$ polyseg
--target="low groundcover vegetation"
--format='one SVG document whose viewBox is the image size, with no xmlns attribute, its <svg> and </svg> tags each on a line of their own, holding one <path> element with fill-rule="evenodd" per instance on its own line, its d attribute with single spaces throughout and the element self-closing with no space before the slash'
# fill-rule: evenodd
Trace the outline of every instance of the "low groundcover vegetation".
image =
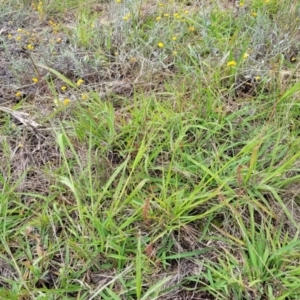
<svg viewBox="0 0 300 300">
<path fill-rule="evenodd" d="M 267 299 L 300 299 L 300 69 L 300 3 L 296 0 L 197 0 L 193 1 L 119 0 L 115 1 L 77 0 L 0 0 L 0 190 L 0 299 L 16 300 L 35 299 L 116 299 L 234 299 L 238 300 Z"/>
</svg>

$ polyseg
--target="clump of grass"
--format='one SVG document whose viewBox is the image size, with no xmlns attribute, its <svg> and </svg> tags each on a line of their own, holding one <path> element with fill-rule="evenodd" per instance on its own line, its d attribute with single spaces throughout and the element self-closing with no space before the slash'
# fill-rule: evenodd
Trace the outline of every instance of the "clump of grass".
<svg viewBox="0 0 300 300">
<path fill-rule="evenodd" d="M 2 19 L 10 22 L 3 38 L 3 72 L 0 79 L 7 83 L 3 89 L 10 111 L 25 112 L 31 123 L 19 122 L 1 109 L 0 187 L 2 191 L 0 204 L 1 232 L 0 298 L 11 299 L 70 299 L 168 299 L 172 298 L 259 299 L 298 299 L 299 205 L 298 188 L 299 176 L 298 65 L 297 32 L 298 4 L 256 0 L 250 3 L 242 2 L 236 7 L 229 7 L 224 3 L 204 5 L 172 2 L 120 1 L 99 4 L 77 1 L 27 2 L 16 18 L 11 12 L 17 4 L 7 1 Z M 32 128 L 33 120 L 37 120 L 38 128 Z M 33 22 L 30 28 L 27 17 Z"/>
</svg>

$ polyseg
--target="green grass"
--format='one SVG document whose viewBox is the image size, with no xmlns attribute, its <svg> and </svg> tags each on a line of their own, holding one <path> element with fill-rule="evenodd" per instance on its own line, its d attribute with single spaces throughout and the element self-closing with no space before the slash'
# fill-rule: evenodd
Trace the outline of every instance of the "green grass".
<svg viewBox="0 0 300 300">
<path fill-rule="evenodd" d="M 0 0 L 1 47 L 0 58 L 3 68 L 0 78 L 0 171 L 0 299 L 230 299 L 300 299 L 299 234 L 300 131 L 299 114 L 299 45 L 300 7 L 297 1 L 269 0 L 242 1 L 235 6 L 225 1 L 167 1 L 157 2 L 128 0 L 103 2 L 78 0 L 37 2 Z"/>
</svg>

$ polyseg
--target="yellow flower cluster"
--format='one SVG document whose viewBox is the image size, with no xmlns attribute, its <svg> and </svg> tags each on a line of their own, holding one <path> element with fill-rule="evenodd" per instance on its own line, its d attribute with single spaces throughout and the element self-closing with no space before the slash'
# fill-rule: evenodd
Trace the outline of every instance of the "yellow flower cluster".
<svg viewBox="0 0 300 300">
<path fill-rule="evenodd" d="M 48 24 L 50 25 L 53 30 L 53 33 L 56 34 L 59 32 L 60 25 L 59 24 L 54 22 L 53 20 L 49 20 Z"/>
<path fill-rule="evenodd" d="M 237 65 L 238 64 L 234 61 L 229 61 L 227 64 L 228 67 L 233 67 Z"/>
<path fill-rule="evenodd" d="M 188 10 L 184 10 L 180 12 L 177 12 L 173 13 L 173 18 L 176 19 L 180 20 L 185 21 L 185 15 L 188 15 L 190 12 Z M 167 12 L 163 13 L 163 12 L 160 8 L 159 13 L 161 14 L 157 16 L 156 19 L 158 21 L 162 19 L 162 17 L 167 18 L 171 17 L 170 13 Z M 163 6 L 163 4 L 161 3 L 159 3 L 158 6 Z"/>
<path fill-rule="evenodd" d="M 55 106 L 60 107 L 68 106 L 72 101 L 70 98 L 55 98 L 53 101 L 55 105 Z M 86 101 L 89 97 L 87 93 L 82 93 L 80 97 L 82 101 Z M 21 93 L 20 95 L 22 95 Z"/>
<path fill-rule="evenodd" d="M 10 34 L 12 33 L 7 34 L 7 38 L 11 40 L 12 39 L 13 39 L 17 42 L 22 42 L 23 45 L 22 46 L 28 50 L 34 50 L 35 46 L 35 44 L 37 44 L 39 43 L 39 39 L 37 37 L 35 32 L 29 31 L 26 30 L 22 28 L 18 28 L 16 31 L 17 33 L 16 35 Z"/>
<path fill-rule="evenodd" d="M 58 99 L 54 99 L 54 102 L 55 106 L 62 106 L 60 105 L 66 106 L 70 104 L 71 100 L 68 98 L 67 98 L 60 100 Z"/>
<path fill-rule="evenodd" d="M 37 11 L 40 17 L 40 19 L 43 18 L 44 14 L 43 3 L 42 1 L 39 1 L 38 4 L 35 4 L 33 1 L 32 4 L 31 3 L 33 9 Z"/>
<path fill-rule="evenodd" d="M 243 59 L 247 59 L 249 56 L 249 55 L 246 51 L 243 55 Z"/>
<path fill-rule="evenodd" d="M 69 98 L 67 98 L 63 100 L 63 105 L 67 106 L 71 101 Z"/>
<path fill-rule="evenodd" d="M 82 85 L 84 82 L 84 80 L 83 79 L 79 79 L 76 83 L 76 84 L 78 87 Z"/>
<path fill-rule="evenodd" d="M 55 100 L 54 98 L 54 104 L 57 106 L 66 106 L 70 104 L 71 102 L 72 101 L 68 98 L 66 98 L 60 99 L 56 98 Z M 15 96 L 15 97 L 19 99 L 20 98 L 23 96 L 23 92 L 21 91 L 16 91 Z M 80 97 L 81 97 L 81 100 L 86 101 L 88 98 L 88 94 L 86 93 L 82 93 Z M 85 81 L 81 78 L 76 81 L 76 84 L 79 88 L 84 82 Z M 35 84 L 39 82 L 39 79 L 36 77 L 32 77 L 31 79 L 34 85 Z M 60 88 L 61 91 L 65 91 L 67 90 L 67 86 L 63 85 Z"/>
<path fill-rule="evenodd" d="M 128 14 L 126 14 L 123 18 L 124 21 L 128 21 L 129 20 L 131 16 L 129 12 Z"/>
</svg>

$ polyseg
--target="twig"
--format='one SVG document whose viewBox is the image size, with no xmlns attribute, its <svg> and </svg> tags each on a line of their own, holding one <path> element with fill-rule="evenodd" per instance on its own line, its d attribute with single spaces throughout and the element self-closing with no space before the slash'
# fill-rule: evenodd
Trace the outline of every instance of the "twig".
<svg viewBox="0 0 300 300">
<path fill-rule="evenodd" d="M 8 113 L 16 119 L 23 124 L 27 126 L 29 126 L 33 128 L 38 128 L 36 127 L 40 126 L 40 125 L 34 121 L 28 118 L 29 114 L 27 113 L 22 112 L 14 111 L 12 109 L 1 106 L 0 105 L 0 110 L 4 112 Z"/>
</svg>

